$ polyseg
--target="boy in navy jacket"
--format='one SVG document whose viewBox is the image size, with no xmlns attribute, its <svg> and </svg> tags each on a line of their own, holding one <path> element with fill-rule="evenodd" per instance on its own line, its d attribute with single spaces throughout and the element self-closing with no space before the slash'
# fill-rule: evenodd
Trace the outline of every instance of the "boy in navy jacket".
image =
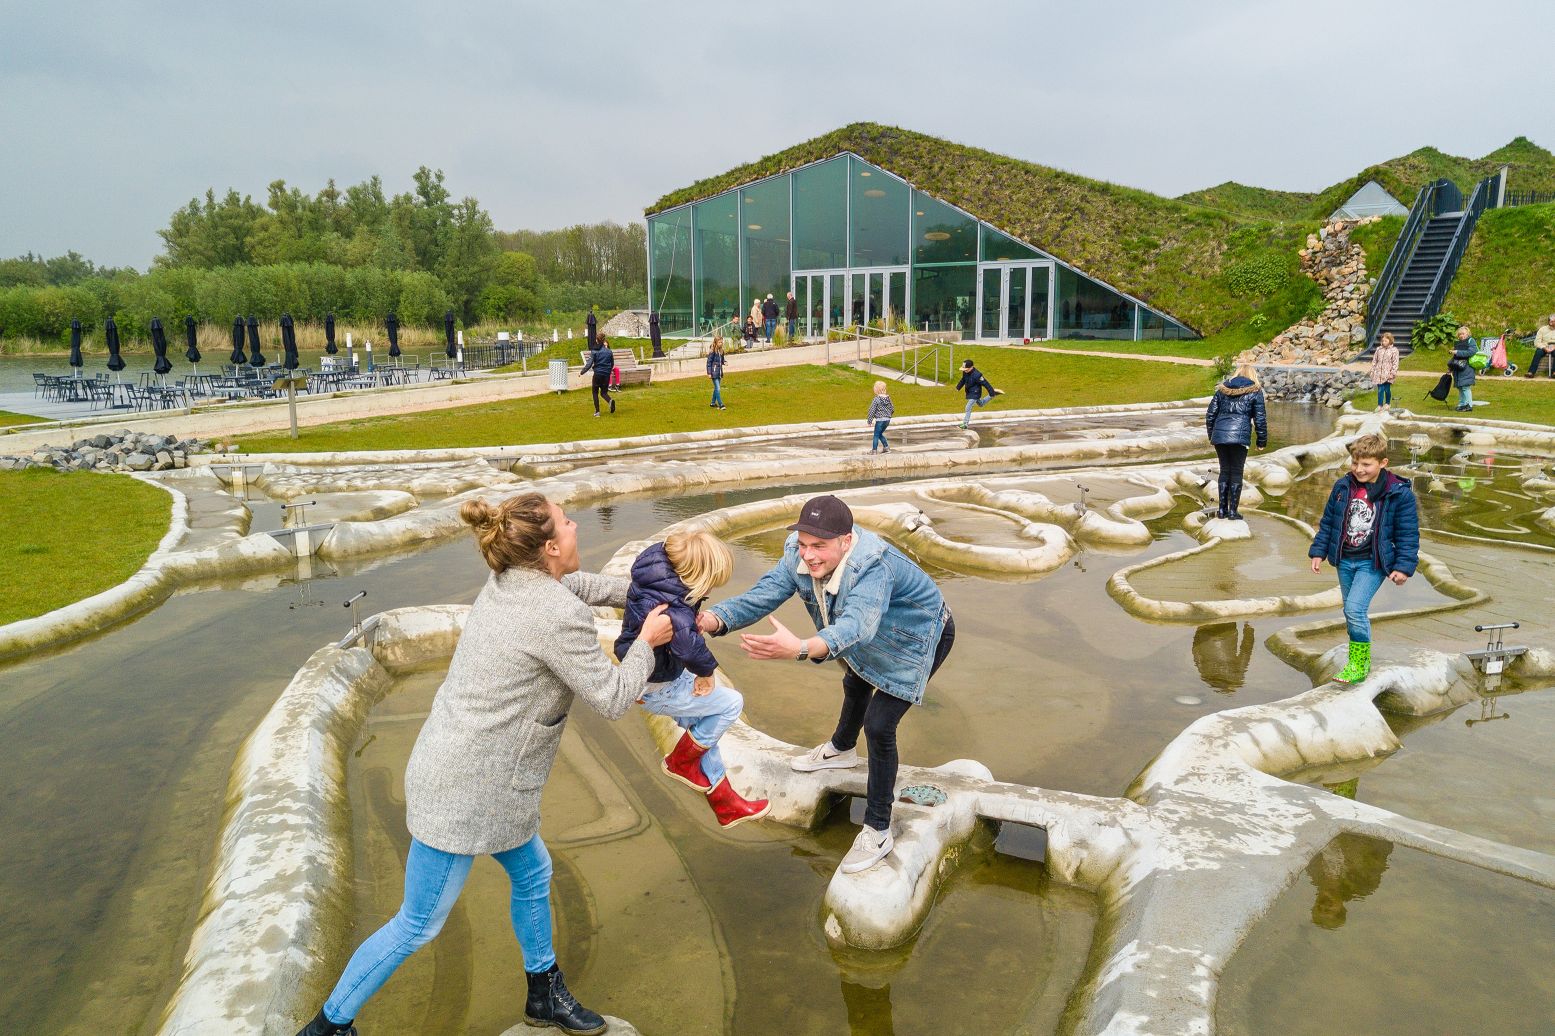
<svg viewBox="0 0 1555 1036">
<path fill-rule="evenodd" d="M 1351 470 L 1337 481 L 1326 504 L 1320 526 L 1309 551 L 1313 573 L 1319 571 L 1325 560 L 1337 568 L 1349 638 L 1348 663 L 1334 679 L 1346 683 L 1360 683 L 1370 674 L 1371 656 L 1370 602 L 1385 580 L 1401 586 L 1415 573 L 1418 563 L 1419 532 L 1417 503 L 1410 481 L 1387 471 L 1387 441 L 1381 434 L 1367 433 L 1350 444 Z"/>
</svg>

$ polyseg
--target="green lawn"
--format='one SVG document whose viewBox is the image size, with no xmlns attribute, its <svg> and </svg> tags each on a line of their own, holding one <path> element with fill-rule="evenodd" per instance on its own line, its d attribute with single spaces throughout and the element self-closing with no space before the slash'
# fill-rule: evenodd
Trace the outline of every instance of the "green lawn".
<svg viewBox="0 0 1555 1036">
<path fill-rule="evenodd" d="M 1489 402 L 1489 406 L 1475 408 L 1475 416 L 1483 418 L 1555 425 L 1555 386 L 1541 374 L 1541 378 L 1530 381 L 1520 376 L 1505 378 L 1499 375 L 1478 378 L 1472 393 L 1476 402 Z M 1422 414 L 1452 414 L 1459 398 L 1455 389 L 1444 404 L 1425 397 L 1425 391 L 1434 384 L 1427 379 L 1411 378 L 1394 382 L 1394 404 Z M 1365 390 L 1352 397 L 1355 407 L 1369 411 L 1375 404 L 1374 390 Z"/>
<path fill-rule="evenodd" d="M 84 472 L 62 473 L 49 469 L 31 469 L 0 473 L 0 551 L 0 624 L 40 615 L 121 583 L 141 567 L 169 527 L 172 498 L 161 490 L 124 475 Z"/>
<path fill-rule="evenodd" d="M 576 388 L 561 396 L 551 394 L 458 408 L 348 421 L 302 429 L 296 441 L 283 432 L 239 438 L 243 450 L 251 452 L 292 452 L 514 445 L 806 421 L 857 418 L 861 429 L 871 396 L 872 376 L 846 367 L 802 366 L 742 374 L 732 361 L 724 387 L 727 411 L 708 408 L 709 384 L 700 377 L 622 391 L 618 413 L 594 419 L 587 391 Z M 1211 388 L 1208 373 L 1202 368 L 1103 358 L 1017 352 L 1000 348 L 957 347 L 957 359 L 967 355 L 988 364 L 991 381 L 1008 394 L 992 407 L 1029 408 L 1168 400 L 1203 394 Z M 896 414 L 960 413 L 961 396 L 951 390 L 893 383 L 891 391 Z"/>
<path fill-rule="evenodd" d="M 0 410 L 0 427 L 6 427 L 30 424 L 39 422 L 46 419 L 35 416 Z"/>
</svg>

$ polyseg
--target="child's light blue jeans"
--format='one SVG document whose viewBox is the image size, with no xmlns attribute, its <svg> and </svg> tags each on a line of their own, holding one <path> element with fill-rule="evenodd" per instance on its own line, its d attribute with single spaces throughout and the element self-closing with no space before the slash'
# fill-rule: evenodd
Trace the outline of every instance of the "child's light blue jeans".
<svg viewBox="0 0 1555 1036">
<path fill-rule="evenodd" d="M 1459 394 L 1459 406 L 1464 407 L 1472 407 L 1473 403 L 1472 394 L 1472 386 L 1461 386 L 1458 388 Z"/>
<path fill-rule="evenodd" d="M 889 449 L 885 436 L 885 432 L 891 420 L 878 420 L 873 423 L 874 429 L 871 448 L 872 452 L 877 449 Z"/>
<path fill-rule="evenodd" d="M 323 1008 L 327 1019 L 338 1024 L 352 1020 L 405 959 L 437 935 L 457 901 L 473 864 L 474 856 L 451 854 L 412 839 L 406 862 L 404 899 L 397 914 L 358 947 Z M 552 941 L 552 917 L 549 903 L 552 863 L 538 833 L 523 845 L 492 855 L 508 874 L 512 885 L 510 908 L 512 923 L 522 949 L 526 971 L 544 971 L 555 962 Z"/>
<path fill-rule="evenodd" d="M 718 685 L 708 694 L 700 697 L 693 694 L 695 676 L 688 670 L 671 682 L 650 685 L 641 702 L 648 712 L 671 717 L 706 751 L 699 761 L 703 772 L 711 784 L 717 784 L 727 773 L 717 745 L 719 739 L 739 717 L 743 709 L 743 696 L 731 687 Z"/>
<path fill-rule="evenodd" d="M 1391 390 L 1392 382 L 1385 382 L 1376 385 L 1377 397 L 1377 405 L 1380 406 L 1391 403 L 1392 394 Z"/>
<path fill-rule="evenodd" d="M 963 426 L 969 425 L 974 406 L 981 408 L 993 397 L 982 397 L 980 396 L 975 398 L 967 397 L 963 422 Z"/>
<path fill-rule="evenodd" d="M 1343 602 L 1343 609 L 1350 641 L 1370 643 L 1371 639 L 1371 628 L 1369 616 L 1369 605 L 1386 578 L 1386 574 L 1377 567 L 1370 556 L 1362 557 L 1341 557 L 1338 568 L 1338 576 Z"/>
<path fill-rule="evenodd" d="M 711 379 L 712 383 L 712 395 L 711 404 L 720 406 L 722 405 L 721 390 L 721 378 L 715 377 Z"/>
</svg>

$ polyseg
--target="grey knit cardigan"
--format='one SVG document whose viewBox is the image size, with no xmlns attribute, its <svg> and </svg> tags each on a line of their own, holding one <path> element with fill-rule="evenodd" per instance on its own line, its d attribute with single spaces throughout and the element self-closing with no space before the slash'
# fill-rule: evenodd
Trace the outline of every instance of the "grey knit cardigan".
<svg viewBox="0 0 1555 1036">
<path fill-rule="evenodd" d="M 620 718 L 643 692 L 655 660 L 651 646 L 640 638 L 617 667 L 601 648 L 590 606 L 624 607 L 628 579 L 576 572 L 559 581 L 545 572 L 512 568 L 490 577 L 472 607 L 449 668 L 411 753 L 405 777 L 408 831 L 432 848 L 466 856 L 500 852 L 525 843 L 539 831 L 541 792 L 551 770 L 575 694 L 610 719 Z"/>
</svg>

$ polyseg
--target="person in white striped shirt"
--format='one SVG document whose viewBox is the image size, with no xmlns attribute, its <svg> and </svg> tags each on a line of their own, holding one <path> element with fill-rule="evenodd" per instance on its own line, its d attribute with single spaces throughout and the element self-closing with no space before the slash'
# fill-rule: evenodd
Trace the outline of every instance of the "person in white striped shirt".
<svg viewBox="0 0 1555 1036">
<path fill-rule="evenodd" d="M 884 433 L 894 414 L 893 404 L 884 381 L 877 381 L 874 385 L 874 395 L 869 408 L 866 422 L 873 425 L 873 433 L 871 453 L 889 453 L 889 447 Z"/>
</svg>

